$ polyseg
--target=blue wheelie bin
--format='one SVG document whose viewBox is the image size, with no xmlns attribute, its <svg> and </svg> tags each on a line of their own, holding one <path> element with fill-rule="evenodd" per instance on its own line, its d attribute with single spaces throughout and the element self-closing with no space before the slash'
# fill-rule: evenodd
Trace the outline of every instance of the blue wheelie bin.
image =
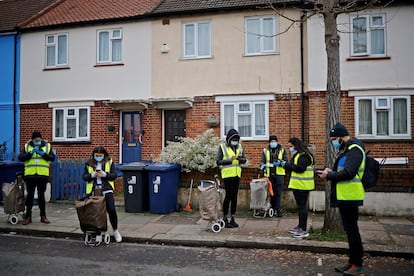
<svg viewBox="0 0 414 276">
<path fill-rule="evenodd" d="M 0 201 L 3 201 L 2 192 L 2 187 L 3 183 L 10 183 L 14 181 L 16 181 L 17 177 L 16 177 L 18 173 L 23 173 L 24 169 L 24 164 L 23 162 L 15 161 L 0 161 Z"/>
<path fill-rule="evenodd" d="M 148 191 L 148 178 L 147 171 L 144 170 L 147 164 L 140 162 L 132 162 L 121 166 L 120 169 L 122 171 L 123 177 L 124 198 L 125 212 L 134 213 L 139 212 L 143 212 L 148 211 L 149 194 Z"/>
<path fill-rule="evenodd" d="M 149 189 L 149 209 L 150 213 L 161 214 L 167 214 L 176 211 L 178 190 L 179 184 L 180 166 L 176 164 L 164 163 L 157 163 L 155 164 L 149 165 L 144 169 L 148 171 Z"/>
</svg>

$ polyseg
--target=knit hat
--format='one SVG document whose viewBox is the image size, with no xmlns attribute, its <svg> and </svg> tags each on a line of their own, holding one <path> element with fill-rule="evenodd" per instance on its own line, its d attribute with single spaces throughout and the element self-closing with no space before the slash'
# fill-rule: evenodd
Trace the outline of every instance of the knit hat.
<svg viewBox="0 0 414 276">
<path fill-rule="evenodd" d="M 330 131 L 329 137 L 341 137 L 348 136 L 349 134 L 347 129 L 340 123 L 338 123 L 333 126 L 333 127 Z"/>
<path fill-rule="evenodd" d="M 278 139 L 276 135 L 270 135 L 269 138 L 269 142 L 273 140 L 278 141 Z"/>
<path fill-rule="evenodd" d="M 33 131 L 31 139 L 34 139 L 40 137 L 38 138 L 42 138 L 42 136 L 40 132 L 36 130 L 37 131 Z"/>
</svg>

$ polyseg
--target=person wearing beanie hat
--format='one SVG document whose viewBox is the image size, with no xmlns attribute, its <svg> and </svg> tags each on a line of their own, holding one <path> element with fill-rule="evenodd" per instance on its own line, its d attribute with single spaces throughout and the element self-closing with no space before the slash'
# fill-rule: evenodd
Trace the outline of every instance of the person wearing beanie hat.
<svg viewBox="0 0 414 276">
<path fill-rule="evenodd" d="M 26 210 L 23 225 L 26 225 L 32 222 L 32 210 L 35 190 L 37 187 L 38 195 L 38 201 L 40 212 L 40 222 L 47 224 L 51 223 L 46 216 L 46 210 L 45 193 L 50 174 L 49 166 L 50 168 L 50 162 L 54 161 L 55 155 L 51 147 L 51 145 L 42 139 L 42 134 L 36 130 L 32 133 L 31 139 L 25 145 L 22 152 L 18 156 L 19 161 L 24 162 L 24 179 L 26 183 L 27 193 L 26 202 L 25 200 Z"/>
<path fill-rule="evenodd" d="M 242 171 L 241 164 L 245 164 L 247 160 L 240 142 L 240 136 L 237 130 L 233 129 L 230 129 L 227 134 L 226 139 L 226 143 L 222 143 L 219 147 L 217 155 L 217 164 L 221 170 L 221 176 L 223 179 L 225 191 L 225 197 L 223 203 L 223 219 L 225 223 L 225 227 L 228 228 L 239 227 L 235 220 L 235 215 L 237 208 L 237 204 L 239 185 Z M 228 220 L 228 216 L 229 207 L 230 207 L 231 221 Z"/>
<path fill-rule="evenodd" d="M 269 135 L 269 142 L 268 147 L 264 148 L 261 154 L 260 171 L 263 171 L 263 176 L 268 177 L 272 184 L 272 187 L 274 194 L 271 198 L 271 203 L 272 207 L 275 211 L 275 215 L 278 217 L 282 217 L 281 204 L 281 195 L 284 182 L 285 173 L 285 169 L 280 165 L 282 161 L 287 161 L 288 159 L 285 149 L 278 143 L 278 139 L 276 135 Z"/>
<path fill-rule="evenodd" d="M 362 275 L 363 255 L 364 255 L 362 242 L 358 226 L 358 207 L 363 205 L 365 194 L 364 188 L 361 180 L 363 175 L 359 175 L 359 171 L 363 171 L 365 167 L 365 151 L 363 143 L 356 138 L 351 138 L 347 129 L 340 123 L 336 123 L 330 131 L 329 134 L 333 147 L 339 151 L 338 155 L 334 164 L 333 169 L 327 168 L 317 171 L 317 175 L 322 179 L 331 180 L 331 186 L 330 203 L 331 207 L 338 207 L 339 209 L 342 221 L 347 237 L 349 248 L 349 259 L 345 264 L 337 265 L 335 271 L 343 273 L 343 275 Z"/>
</svg>

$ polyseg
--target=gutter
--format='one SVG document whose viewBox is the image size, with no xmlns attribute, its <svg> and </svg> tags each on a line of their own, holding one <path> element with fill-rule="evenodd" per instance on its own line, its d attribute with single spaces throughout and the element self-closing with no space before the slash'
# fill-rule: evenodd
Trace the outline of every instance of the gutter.
<svg viewBox="0 0 414 276">
<path fill-rule="evenodd" d="M 303 32 L 304 25 L 303 21 L 305 17 L 306 11 L 303 11 L 301 18 L 300 27 L 300 48 L 301 68 L 301 84 L 300 82 L 301 90 L 301 137 L 302 141 L 305 141 L 305 131 L 304 127 L 305 123 L 305 105 L 304 84 L 304 40 L 303 36 L 304 34 L 304 30 Z"/>
</svg>

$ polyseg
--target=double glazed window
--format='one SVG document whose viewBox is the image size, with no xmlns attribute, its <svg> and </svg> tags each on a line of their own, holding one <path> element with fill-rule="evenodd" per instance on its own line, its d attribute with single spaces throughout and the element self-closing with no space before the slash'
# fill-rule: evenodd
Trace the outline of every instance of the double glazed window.
<svg viewBox="0 0 414 276">
<path fill-rule="evenodd" d="M 372 16 L 367 15 L 363 16 L 351 17 L 352 26 L 351 39 L 351 46 L 352 56 L 382 56 L 386 54 L 386 36 L 385 15 L 378 15 Z"/>
<path fill-rule="evenodd" d="M 204 22 L 199 22 L 189 23 L 183 24 L 183 58 L 206 58 L 211 57 L 211 24 L 208 20 Z"/>
<path fill-rule="evenodd" d="M 53 141 L 89 141 L 90 133 L 89 121 L 90 115 L 90 107 L 66 107 L 62 108 L 53 108 Z"/>
<path fill-rule="evenodd" d="M 410 139 L 411 135 L 411 113 L 410 109 L 411 105 L 409 96 L 378 96 L 374 97 L 355 97 L 356 111 L 356 133 L 358 137 L 372 139 L 381 139 L 385 138 L 390 139 Z"/>
<path fill-rule="evenodd" d="M 68 66 L 68 34 L 56 34 L 54 35 L 46 35 L 46 68 L 52 68 L 60 66 Z"/>
<path fill-rule="evenodd" d="M 98 31 L 97 63 L 118 63 L 122 61 L 121 57 L 122 49 L 122 29 L 113 29 L 111 30 L 102 30 Z"/>
<path fill-rule="evenodd" d="M 257 17 L 247 17 L 245 20 L 245 47 L 246 55 L 256 55 L 274 53 L 276 52 L 276 21 L 275 16 L 261 16 Z"/>
</svg>

